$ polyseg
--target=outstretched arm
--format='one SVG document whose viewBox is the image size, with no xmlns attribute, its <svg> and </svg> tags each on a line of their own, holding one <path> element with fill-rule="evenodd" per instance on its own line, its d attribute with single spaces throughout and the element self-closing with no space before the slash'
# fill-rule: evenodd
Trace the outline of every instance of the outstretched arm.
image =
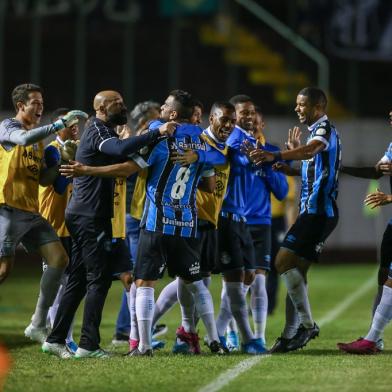
<svg viewBox="0 0 392 392">
<path fill-rule="evenodd" d="M 383 175 L 382 171 L 379 170 L 379 166 L 377 165 L 373 167 L 359 167 L 341 166 L 340 171 L 342 173 L 344 173 L 355 177 L 371 179 L 379 179 Z"/>
<path fill-rule="evenodd" d="M 128 161 L 121 163 L 111 165 L 103 166 L 87 166 L 75 161 L 70 161 L 70 164 L 66 165 L 61 165 L 60 170 L 61 175 L 65 176 L 69 178 L 83 176 L 114 177 L 112 178 L 121 177 L 127 177 L 133 174 L 141 169 L 134 161 Z"/>
</svg>

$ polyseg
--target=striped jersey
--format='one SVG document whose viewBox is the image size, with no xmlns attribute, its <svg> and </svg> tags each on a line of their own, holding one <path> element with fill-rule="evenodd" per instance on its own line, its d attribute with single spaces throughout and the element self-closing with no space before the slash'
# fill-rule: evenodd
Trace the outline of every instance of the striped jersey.
<svg viewBox="0 0 392 392">
<path fill-rule="evenodd" d="M 196 192 L 198 184 L 202 176 L 207 177 L 214 175 L 214 169 L 208 164 L 198 161 L 187 166 L 182 166 L 175 164 L 170 160 L 172 152 L 181 151 L 182 148 L 190 148 L 198 152 L 208 153 L 212 148 L 201 138 L 202 128 L 188 124 L 181 124 L 176 130 L 173 136 L 158 142 L 154 145 L 141 149 L 138 154 L 134 154 L 133 159 L 142 168 L 149 167 L 146 188 L 147 195 L 141 225 L 145 230 L 183 237 L 196 237 L 197 225 Z"/>
<path fill-rule="evenodd" d="M 341 145 L 339 135 L 335 127 L 331 124 L 326 114 L 308 128 L 310 133 L 306 143 L 310 143 L 313 140 L 318 140 L 325 144 L 325 148 L 310 159 L 302 161 L 301 171 L 302 185 L 301 183 L 300 213 L 317 214 L 326 215 L 330 217 L 337 215 L 337 210 L 336 201 L 338 193 L 338 177 L 341 160 Z"/>
</svg>

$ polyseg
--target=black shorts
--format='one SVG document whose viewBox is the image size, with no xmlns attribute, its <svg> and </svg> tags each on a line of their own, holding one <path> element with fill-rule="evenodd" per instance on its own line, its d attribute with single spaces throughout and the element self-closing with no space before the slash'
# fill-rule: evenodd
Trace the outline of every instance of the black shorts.
<svg viewBox="0 0 392 392">
<path fill-rule="evenodd" d="M 323 249 L 325 241 L 335 228 L 338 222 L 338 217 L 328 217 L 325 215 L 320 215 L 303 213 L 298 216 L 295 222 L 289 230 L 284 239 L 281 247 L 291 250 L 297 255 L 309 261 L 317 261 Z"/>
<path fill-rule="evenodd" d="M 188 238 L 163 234 L 164 233 L 153 232 L 142 229 L 140 232 L 139 243 L 134 275 L 135 279 L 152 280 L 158 280 L 167 266 L 169 276 L 173 277 L 178 276 L 183 279 L 189 281 L 196 281 L 201 279 L 200 262 L 200 241 L 196 238 Z"/>
<path fill-rule="evenodd" d="M 271 225 L 248 225 L 253 241 L 255 256 L 255 268 L 270 271 L 271 255 Z"/>
<path fill-rule="evenodd" d="M 209 276 L 211 272 L 215 273 L 219 273 L 218 262 L 219 258 L 218 239 L 218 232 L 213 224 L 205 222 L 207 224 L 202 224 L 198 223 L 198 239 L 200 242 L 201 249 L 200 254 L 200 263 L 201 273 L 203 277 Z"/>
<path fill-rule="evenodd" d="M 220 216 L 218 224 L 219 261 L 219 267 L 222 272 L 238 269 L 253 270 L 255 269 L 255 255 L 252 236 L 246 223 L 236 221 Z"/>
<path fill-rule="evenodd" d="M 130 252 L 125 239 L 117 238 L 112 240 L 112 247 L 111 251 L 112 263 L 113 277 L 118 278 L 120 274 L 125 272 L 129 272 L 133 270 L 132 260 L 131 259 Z"/>
</svg>

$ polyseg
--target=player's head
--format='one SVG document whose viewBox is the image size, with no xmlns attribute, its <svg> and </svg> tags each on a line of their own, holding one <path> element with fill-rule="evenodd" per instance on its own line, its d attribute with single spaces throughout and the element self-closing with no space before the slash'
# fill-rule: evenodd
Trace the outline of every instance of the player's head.
<svg viewBox="0 0 392 392">
<path fill-rule="evenodd" d="M 22 121 L 24 125 L 28 128 L 38 125 L 41 119 L 43 111 L 43 105 L 42 90 L 40 86 L 33 84 L 28 83 L 19 85 L 12 90 L 12 98 L 13 104 L 17 114 L 18 120 Z"/>
<path fill-rule="evenodd" d="M 165 121 L 169 121 L 173 120 L 181 122 L 189 122 L 192 116 L 194 107 L 194 100 L 192 96 L 187 92 L 183 90 L 174 90 L 170 92 L 170 93 L 165 102 L 161 107 L 161 111 L 160 115 L 161 119 Z"/>
<path fill-rule="evenodd" d="M 324 92 L 320 89 L 316 87 L 306 87 L 301 90 L 297 95 L 295 111 L 297 114 L 301 123 L 307 124 L 309 126 L 315 122 L 326 113 L 327 102 L 327 98 Z"/>
<path fill-rule="evenodd" d="M 259 135 L 264 133 L 263 132 L 265 127 L 264 116 L 259 106 L 255 106 L 256 115 L 255 117 L 255 121 L 254 134 L 255 138 L 258 138 Z"/>
<path fill-rule="evenodd" d="M 127 123 L 127 109 L 124 103 L 122 96 L 116 91 L 108 90 L 99 92 L 95 97 L 93 103 L 94 109 L 96 112 L 96 117 L 100 119 L 105 122 L 109 123 L 114 126 L 119 125 L 123 125 Z"/>
<path fill-rule="evenodd" d="M 234 106 L 229 102 L 221 102 L 219 101 L 214 103 L 211 109 L 209 117 L 210 130 L 219 141 L 225 142 L 230 135 L 234 128 L 236 123 L 236 111 Z"/>
<path fill-rule="evenodd" d="M 59 137 L 64 141 L 67 140 L 76 140 L 78 139 L 79 127 L 79 120 L 77 119 L 76 118 L 74 124 L 69 127 L 65 128 L 64 128 L 58 132 Z M 55 110 L 54 110 L 51 115 L 51 122 L 54 122 L 61 118 L 67 113 L 71 110 L 68 108 L 59 108 Z"/>
<path fill-rule="evenodd" d="M 148 101 L 140 102 L 133 108 L 130 114 L 131 126 L 135 133 L 136 133 L 147 128 L 149 122 L 156 119 L 160 117 L 160 104 L 156 102 L 150 100 Z"/>
<path fill-rule="evenodd" d="M 389 117 L 391 128 L 392 126 L 392 109 L 389 113 Z"/>
<path fill-rule="evenodd" d="M 191 117 L 190 122 L 191 123 L 195 125 L 200 125 L 202 121 L 203 105 L 198 99 L 195 99 L 194 101 L 194 105 L 193 112 Z"/>
<path fill-rule="evenodd" d="M 236 95 L 231 98 L 230 101 L 235 107 L 236 112 L 237 124 L 239 126 L 243 129 L 247 131 L 253 131 L 254 126 L 255 122 L 256 114 L 254 103 L 250 97 L 246 95 L 240 94 L 241 95 Z"/>
</svg>

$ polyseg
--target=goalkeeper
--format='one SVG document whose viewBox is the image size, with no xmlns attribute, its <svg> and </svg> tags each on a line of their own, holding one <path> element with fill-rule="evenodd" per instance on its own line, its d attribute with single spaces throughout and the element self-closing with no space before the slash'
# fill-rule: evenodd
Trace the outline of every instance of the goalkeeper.
<svg viewBox="0 0 392 392">
<path fill-rule="evenodd" d="M 68 257 L 57 235 L 51 226 L 38 212 L 38 185 L 48 186 L 56 178 L 58 170 L 56 166 L 49 168 L 44 164 L 44 149 L 42 141 L 45 137 L 58 132 L 73 123 L 77 117 L 87 117 L 86 113 L 79 111 L 72 111 L 68 113 L 61 119 L 49 125 L 38 127 L 43 113 L 43 104 L 42 91 L 39 86 L 31 84 L 23 84 L 16 87 L 12 93 L 12 99 L 16 112 L 15 117 L 3 120 L 0 124 L 0 161 L 2 162 L 0 174 L 0 284 L 4 281 L 10 273 L 14 260 L 16 246 L 21 242 L 27 250 L 33 249 L 38 250 L 41 256 L 46 259 L 48 266 L 42 276 L 39 296 L 32 321 L 25 331 L 25 335 L 31 339 L 40 342 L 44 341 L 47 335 L 46 320 L 49 308 L 55 299 L 63 272 L 68 262 Z"/>
</svg>

